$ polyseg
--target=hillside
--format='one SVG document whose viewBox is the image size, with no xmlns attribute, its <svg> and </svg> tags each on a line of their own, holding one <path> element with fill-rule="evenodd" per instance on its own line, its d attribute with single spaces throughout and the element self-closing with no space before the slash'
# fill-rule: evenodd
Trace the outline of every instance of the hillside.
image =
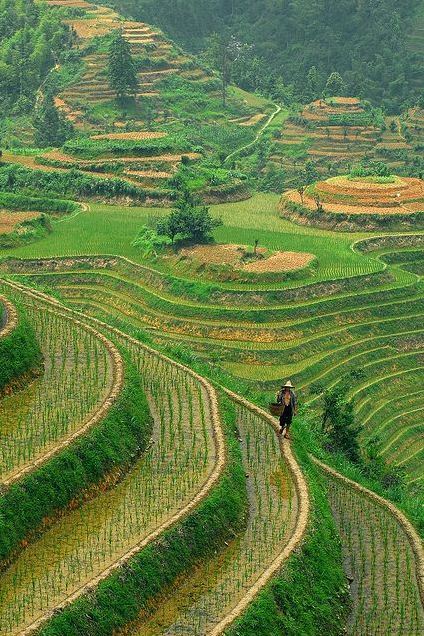
<svg viewBox="0 0 424 636">
<path fill-rule="evenodd" d="M 5 164 L 15 164 L 13 180 L 36 193 L 36 181 L 43 178 L 45 189 L 60 197 L 79 197 L 90 193 L 104 200 L 139 201 L 162 204 L 171 201 L 174 181 L 182 165 L 199 194 L 208 202 L 243 199 L 249 196 L 244 174 L 230 171 L 221 165 L 223 156 L 255 139 L 256 134 L 275 107 L 265 99 L 231 88 L 225 109 L 222 102 L 220 80 L 173 44 L 159 31 L 143 23 L 126 20 L 113 11 L 82 1 L 70 4 L 65 0 L 51 0 L 48 5 L 50 11 L 66 12 L 64 22 L 72 35 L 72 48 L 62 61 L 50 70 L 36 100 L 40 105 L 53 90 L 55 105 L 74 129 L 65 136 L 73 137 L 60 148 L 20 152 L 15 140 L 3 154 Z M 121 103 L 111 88 L 107 70 L 111 39 L 118 30 L 128 43 L 137 73 L 138 88 L 134 99 Z M 27 128 L 20 144 L 35 145 L 38 130 Z M 66 174 L 71 170 L 78 170 L 81 178 L 79 183 L 70 181 Z M 191 164 L 198 164 L 194 173 Z"/>
<path fill-rule="evenodd" d="M 114 5 L 126 14 L 160 25 L 162 29 L 187 48 L 196 51 L 206 48 L 208 37 L 215 33 L 224 33 L 229 29 L 238 40 L 254 46 L 246 61 L 237 66 L 238 80 L 246 89 L 266 88 L 277 95 L 281 79 L 287 85 L 294 85 L 297 100 L 307 102 L 319 97 L 330 74 L 335 71 L 341 74 L 347 86 L 347 93 L 372 101 L 374 105 L 383 105 L 392 113 L 398 112 L 406 102 L 421 95 L 423 87 L 419 53 L 422 0 L 407 0 L 400 3 L 393 0 L 383 0 L 379 3 L 369 2 L 353 3 L 346 0 L 334 4 L 321 0 L 312 4 L 307 0 L 301 0 L 295 3 L 282 3 L 278 1 L 252 0 L 245 2 L 232 2 L 185 0 L 179 3 L 176 13 L 174 0 L 165 0 L 159 4 L 153 0 L 115 0 Z"/>
<path fill-rule="evenodd" d="M 424 389 L 424 187 L 423 172 L 424 112 L 419 100 L 408 98 L 413 70 L 409 53 L 400 58 L 417 2 L 277 2 L 125 1 L 126 13 L 85 0 L 48 0 L 42 3 L 0 0 L 0 86 L 14 89 L 0 92 L 0 456 L 0 634 L 11 636 L 424 636 L 424 446 L 422 417 Z M 256 42 L 251 49 L 227 32 L 216 36 L 208 56 L 185 52 L 170 37 L 186 39 L 193 52 L 224 18 L 235 34 Z M 344 76 L 325 79 L 336 58 Z"/>
</svg>

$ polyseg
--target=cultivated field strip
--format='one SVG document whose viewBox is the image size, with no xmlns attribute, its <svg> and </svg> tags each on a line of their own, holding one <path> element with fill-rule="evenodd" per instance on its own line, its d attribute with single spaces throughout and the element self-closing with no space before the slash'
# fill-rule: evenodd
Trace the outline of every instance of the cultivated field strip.
<svg viewBox="0 0 424 636">
<path fill-rule="evenodd" d="M 353 605 L 348 628 L 349 636 L 361 636 L 368 634 L 402 636 L 420 636 L 424 631 L 424 553 L 421 540 L 405 516 L 391 504 L 372 492 L 346 478 L 313 457 L 313 459 L 327 476 L 329 498 L 342 541 L 346 571 L 352 581 L 351 590 Z"/>
<path fill-rule="evenodd" d="M 401 387 L 404 382 L 422 383 L 424 341 L 423 324 L 424 304 L 423 285 L 416 276 L 405 271 L 400 267 L 412 245 L 415 254 L 421 240 L 419 234 L 370 238 L 355 244 L 354 249 L 375 251 L 378 257 L 382 249 L 390 250 L 392 261 L 396 253 L 401 262 L 395 265 L 385 263 L 384 279 L 361 275 L 356 283 L 349 280 L 342 284 L 331 281 L 290 288 L 284 297 L 284 290 L 240 289 L 223 286 L 206 301 L 188 290 L 178 294 L 173 289 L 179 281 L 149 267 L 138 265 L 124 258 L 100 257 L 80 257 L 8 263 L 10 270 L 24 274 L 31 272 L 36 283 L 54 287 L 75 307 L 113 323 L 147 331 L 157 344 L 189 346 L 201 357 L 262 390 L 275 390 L 275 382 L 285 376 L 292 377 L 306 402 L 313 407 L 319 404 L 323 388 L 349 387 L 358 422 L 362 422 L 382 397 L 389 400 Z M 402 436 L 388 447 L 386 454 L 388 461 L 401 464 L 411 483 L 420 483 L 422 431 L 407 394 L 395 415 L 400 416 L 392 422 L 393 414 L 383 410 L 377 413 L 370 428 L 364 424 L 363 441 L 371 438 L 377 426 L 380 432 L 379 448 L 385 449 L 397 434 L 396 425 L 402 420 Z"/>
<path fill-rule="evenodd" d="M 190 634 L 201 636 L 207 634 L 219 634 L 243 611 L 248 601 L 252 600 L 276 566 L 289 554 L 301 536 L 300 527 L 305 528 L 307 515 L 307 495 L 303 480 L 298 484 L 299 475 L 291 473 L 282 443 L 278 439 L 270 418 L 257 413 L 230 392 L 229 397 L 237 400 L 237 427 L 239 431 L 248 486 L 249 515 L 245 531 L 214 559 L 199 566 L 193 574 L 171 592 L 153 617 L 137 625 L 130 633 L 139 636 Z M 302 487 L 302 497 L 298 495 L 298 487 Z"/>
<path fill-rule="evenodd" d="M 0 338 L 3 338 L 8 336 L 18 324 L 18 314 L 16 309 L 13 304 L 9 299 L 2 295 L 0 295 Z"/>
<path fill-rule="evenodd" d="M 309 501 L 305 482 L 288 445 L 278 445 L 275 421 L 268 414 L 232 393 L 227 392 L 232 399 L 238 403 L 239 423 L 244 435 L 245 445 L 245 459 L 252 471 L 266 466 L 261 478 L 254 474 L 251 496 L 256 502 L 251 511 L 251 522 L 238 563 L 243 565 L 238 582 L 234 582 L 233 570 L 227 571 L 227 577 L 216 590 L 217 595 L 211 594 L 208 601 L 209 608 L 220 607 L 224 595 L 230 602 L 229 613 L 219 617 L 220 621 L 211 633 L 219 634 L 243 611 L 269 579 L 280 569 L 283 563 L 300 542 L 306 529 L 309 510 Z M 201 410 L 211 401 L 207 382 L 181 365 L 170 360 L 122 333 L 95 319 L 90 319 L 97 327 L 101 325 L 121 342 L 126 344 L 133 358 L 138 364 L 151 400 L 162 395 L 164 383 L 160 368 L 171 366 L 173 374 L 182 374 L 173 381 L 174 394 L 167 407 L 155 401 L 151 407 L 160 423 L 150 452 L 155 453 L 151 468 L 163 475 L 163 463 L 185 455 L 182 448 L 175 453 L 175 430 L 169 423 L 176 414 L 180 414 L 188 402 L 192 411 L 194 402 L 179 397 L 180 385 L 194 382 L 197 392 L 197 408 Z M 79 562 L 72 550 L 75 546 L 72 529 L 77 529 L 79 541 L 93 541 L 93 534 L 97 535 L 95 541 L 97 548 L 91 545 L 88 551 L 90 558 L 87 563 L 87 550 L 82 553 L 78 544 L 78 555 L 85 554 L 84 569 L 99 569 L 100 558 L 97 538 L 104 536 L 102 559 L 110 558 L 111 545 L 116 541 L 116 533 L 111 540 L 111 525 L 99 527 L 99 516 L 104 518 L 105 502 L 95 500 L 64 519 L 62 523 L 44 535 L 34 547 L 36 561 L 41 563 L 40 550 L 45 546 L 50 556 L 55 544 L 63 546 L 56 551 L 65 550 L 65 565 L 68 577 L 64 587 L 69 586 L 69 578 L 75 577 Z M 145 473 L 139 477 L 137 468 L 111 493 L 104 493 L 108 499 L 107 508 L 116 511 L 105 514 L 113 515 L 113 533 L 122 531 L 116 510 L 131 509 L 130 520 L 142 514 L 134 512 L 133 501 L 122 504 L 119 496 L 112 502 L 112 498 L 123 489 L 130 490 L 129 483 L 145 478 Z M 200 446 L 193 470 L 199 470 L 199 464 L 206 465 L 205 449 L 219 433 L 219 429 L 204 431 L 208 424 L 207 418 L 204 412 L 199 418 L 203 434 L 199 436 Z M 15 609 L 17 605 L 21 614 L 22 604 L 32 607 L 33 601 L 28 602 L 24 589 L 28 590 L 28 576 L 39 569 L 32 564 L 28 570 L 27 560 L 21 564 L 22 587 L 19 598 L 14 593 Z M 189 501 L 186 511 L 195 506 L 207 493 L 219 474 L 219 470 L 215 475 L 210 474 L 201 491 Z M 53 589 L 57 589 L 58 574 L 62 571 L 62 559 L 50 568 L 45 583 L 57 581 Z M 162 523 L 158 530 L 119 560 L 117 564 L 122 564 L 128 557 L 158 534 L 168 524 Z M 109 567 L 89 582 L 90 588 L 110 571 Z M 43 604 L 50 603 L 45 592 L 40 603 L 44 610 L 42 621 L 49 617 Z M 161 446 L 167 438 L 167 426 L 172 443 L 168 451 Z M 66 599 L 65 604 L 77 597 L 88 586 L 84 586 Z M 167 498 L 167 484 L 160 485 L 160 498 Z M 178 489 L 181 485 L 172 470 L 172 487 Z M 234 599 L 230 601 L 234 592 L 233 583 L 238 589 L 238 601 L 234 607 Z M 218 446 L 217 458 L 222 468 L 222 442 Z M 86 520 L 94 515 L 96 528 L 85 525 Z M 44 294 L 35 291 L 34 296 L 45 302 L 49 300 Z M 5 573 L 13 581 L 17 581 L 17 571 Z M 40 622 L 36 621 L 24 633 L 31 633 Z M 268 506 L 270 514 L 269 518 L 264 513 L 259 506 Z M 195 436 L 193 432 L 187 436 L 191 446 Z M 139 462 L 145 465 L 149 462 L 149 454 Z M 191 474 L 186 464 L 182 475 Z M 90 508 L 96 508 L 98 513 L 90 516 Z M 168 502 L 167 511 L 172 513 L 172 504 Z M 257 495 L 260 491 L 262 503 L 258 504 Z M 181 511 L 173 516 L 172 522 L 181 515 Z M 263 435 L 268 443 L 262 448 Z M 160 514 L 156 512 L 155 519 L 157 524 Z M 263 541 L 256 535 L 260 530 Z M 18 283 L 11 284 L 22 289 Z M 208 453 L 213 455 L 214 447 Z M 129 524 L 126 518 L 125 530 Z M 10 589 L 6 583 L 4 590 Z M 153 359 L 154 369 L 150 368 Z M 218 604 L 219 593 L 222 598 Z"/>
<path fill-rule="evenodd" d="M 48 531 L 17 560 L 1 579 L 1 601 L 0 630 L 8 634 L 30 633 L 58 607 L 71 601 L 107 575 L 184 514 L 197 505 L 218 479 L 225 461 L 225 454 L 214 392 L 207 383 L 186 369 L 133 341 L 129 351 L 140 372 L 140 377 L 150 398 L 155 419 L 155 431 L 150 450 L 135 466 L 131 472 L 117 487 L 69 514 Z M 41 302 L 41 297 L 29 292 L 33 298 Z M 164 386 L 173 389 L 164 393 Z"/>
<path fill-rule="evenodd" d="M 306 532 L 309 518 L 310 506 L 310 501 L 306 482 L 300 469 L 293 455 L 289 444 L 280 441 L 280 448 L 286 464 L 293 478 L 293 485 L 296 492 L 298 505 L 296 525 L 288 541 L 281 552 L 277 555 L 252 586 L 246 590 L 244 595 L 230 613 L 223 617 L 210 633 L 210 636 L 217 636 L 225 631 L 246 609 L 269 580 L 278 573 L 286 560 L 290 555 L 300 544 Z M 224 389 L 225 393 L 237 404 L 242 408 L 244 413 L 248 410 L 254 416 L 264 421 L 274 429 L 274 433 L 278 435 L 279 425 L 275 419 L 262 409 L 229 390 Z"/>
<path fill-rule="evenodd" d="M 0 417 L 0 427 L 2 438 L 0 453 L 0 476 L 4 487 L 10 485 L 70 444 L 105 416 L 117 398 L 122 388 L 122 360 L 115 346 L 90 326 L 86 326 L 76 319 L 29 303 L 26 307 L 26 313 L 34 327 L 43 352 L 44 364 L 44 373 L 23 390 L 4 397 Z"/>
<path fill-rule="evenodd" d="M 374 379 L 382 375 L 382 381 L 388 383 L 394 378 L 410 374 L 412 369 L 418 370 L 422 365 L 422 333 L 420 329 L 422 325 L 422 316 L 418 313 L 405 321 L 405 315 L 394 318 L 385 317 L 383 321 L 375 320 L 371 323 L 342 328 L 327 336 L 321 333 L 295 345 L 280 342 L 278 356 L 284 355 L 294 360 L 303 355 L 312 354 L 309 358 L 305 357 L 302 365 L 304 382 L 299 382 L 303 394 L 317 382 L 325 382 L 328 387 L 336 387 L 347 372 L 356 373 L 360 367 L 362 377 L 369 377 L 373 383 L 365 382 L 359 383 L 357 378 L 353 385 L 361 390 L 355 398 L 355 410 L 361 409 L 362 395 L 378 399 L 379 394 L 373 385 Z M 405 422 L 406 435 L 411 445 L 422 445 L 422 434 L 419 426 L 410 427 Z M 393 313 L 408 309 L 408 302 L 387 307 L 387 311 L 393 308 Z M 383 441 L 390 440 L 389 436 L 390 428 L 382 426 Z M 413 457 L 414 469 L 419 467 L 420 454 L 416 453 Z M 417 300 L 415 306 L 411 300 L 409 306 L 419 312 L 422 300 Z M 98 308 L 107 306 L 105 299 L 99 298 L 96 294 Z M 125 308 L 121 306 L 114 316 L 124 315 L 128 319 Z M 279 373 L 288 375 L 293 371 L 287 366 L 286 370 L 280 369 Z M 207 344 L 216 346 L 219 341 L 210 339 Z M 396 460 L 396 446 L 394 456 L 388 460 Z M 405 470 L 409 471 L 409 464 L 405 462 Z M 386 368 L 390 369 L 389 378 L 385 372 Z M 108 310 L 110 313 L 112 303 L 108 303 Z M 377 305 L 376 316 L 381 309 Z M 351 341 L 355 344 L 342 344 Z M 399 333 L 402 328 L 407 331 Z M 349 318 L 354 319 L 352 312 Z M 138 316 L 136 311 L 132 316 Z M 85 303 L 89 299 L 85 296 Z M 406 351 L 401 353 L 403 347 Z"/>
</svg>

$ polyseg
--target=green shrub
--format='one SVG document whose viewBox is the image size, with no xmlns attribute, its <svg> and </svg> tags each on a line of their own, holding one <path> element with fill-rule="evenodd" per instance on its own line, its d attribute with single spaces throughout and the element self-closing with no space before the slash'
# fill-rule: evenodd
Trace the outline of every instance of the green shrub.
<svg viewBox="0 0 424 636">
<path fill-rule="evenodd" d="M 349 177 L 355 178 L 356 177 L 373 177 L 392 178 L 391 172 L 388 166 L 382 162 L 374 161 L 367 161 L 365 160 L 360 163 L 352 166 Z"/>
<path fill-rule="evenodd" d="M 12 232 L 0 235 L 0 249 L 7 249 L 19 246 L 23 244 L 29 243 L 39 238 L 44 237 L 47 233 L 51 232 L 51 224 L 49 218 L 43 214 L 39 217 L 27 220 L 26 220 L 17 225 Z"/>
<path fill-rule="evenodd" d="M 18 323 L 15 329 L 6 337 L 1 337 L 0 331 L 0 392 L 11 382 L 15 379 L 39 366 L 41 362 L 41 353 L 34 330 L 22 310 L 18 307 Z M 0 303 L 0 311 L 3 307 Z"/>
<path fill-rule="evenodd" d="M 78 204 L 72 201 L 28 196 L 22 194 L 5 192 L 0 192 L 0 206 L 12 210 L 35 211 L 61 213 L 71 213 L 77 211 L 79 208 Z"/>
<path fill-rule="evenodd" d="M 161 200 L 172 196 L 169 191 L 157 189 L 149 189 L 140 187 L 118 178 L 104 179 L 89 175 L 77 170 L 59 171 L 32 170 L 15 164 L 11 164 L 0 168 L 0 188 L 8 191 L 21 192 L 30 196 L 40 191 L 59 196 L 88 197 L 104 196 L 109 198 L 125 196 L 138 201 L 144 201 L 148 198 Z"/>
<path fill-rule="evenodd" d="M 184 151 L 188 150 L 186 141 L 182 135 L 178 137 L 165 137 L 157 139 L 133 140 L 108 139 L 96 140 L 85 138 L 72 139 L 66 142 L 63 147 L 64 151 L 74 156 L 87 159 L 110 156 L 111 157 L 118 156 L 154 156 L 169 152 Z"/>
</svg>

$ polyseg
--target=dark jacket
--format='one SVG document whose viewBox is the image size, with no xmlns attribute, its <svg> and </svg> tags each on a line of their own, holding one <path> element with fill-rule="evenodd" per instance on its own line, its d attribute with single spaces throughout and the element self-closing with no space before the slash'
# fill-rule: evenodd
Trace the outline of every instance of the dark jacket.
<svg viewBox="0 0 424 636">
<path fill-rule="evenodd" d="M 291 405 L 293 411 L 294 413 L 297 407 L 297 397 L 294 391 L 290 389 Z M 285 393 L 284 389 L 282 389 L 278 392 L 277 397 L 277 403 L 281 405 L 284 401 L 284 393 Z"/>
</svg>

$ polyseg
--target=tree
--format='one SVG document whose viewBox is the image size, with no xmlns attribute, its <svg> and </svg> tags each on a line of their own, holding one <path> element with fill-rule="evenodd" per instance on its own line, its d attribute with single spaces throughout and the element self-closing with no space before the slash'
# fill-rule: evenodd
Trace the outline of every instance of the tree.
<svg viewBox="0 0 424 636">
<path fill-rule="evenodd" d="M 312 101 L 318 98 L 322 94 L 323 84 L 323 78 L 322 73 L 319 72 L 316 66 L 313 66 L 309 69 L 306 80 L 306 84 L 305 99 L 308 101 Z"/>
<path fill-rule="evenodd" d="M 301 200 L 302 206 L 304 203 L 304 195 L 306 188 L 306 186 L 305 185 L 301 185 L 297 188 L 297 192 L 299 193 Z"/>
<path fill-rule="evenodd" d="M 236 62 L 241 64 L 242 59 L 250 52 L 251 47 L 238 41 L 227 29 L 223 32 L 213 34 L 209 39 L 208 47 L 205 54 L 206 59 L 211 65 L 219 70 L 221 76 L 222 88 L 222 101 L 225 108 L 227 104 L 227 95 L 228 87 L 231 83 L 233 68 Z"/>
<path fill-rule="evenodd" d="M 355 425 L 352 401 L 347 401 L 346 394 L 346 390 L 338 389 L 325 390 L 323 398 L 323 406 L 322 425 L 323 431 L 328 435 L 328 449 L 334 452 L 341 451 L 352 461 L 359 462 L 361 458 L 360 453 L 360 449 L 358 441 L 359 427 Z"/>
<path fill-rule="evenodd" d="M 303 182 L 307 185 L 311 184 L 318 180 L 319 174 L 315 165 L 312 160 L 307 160 L 303 172 Z"/>
<path fill-rule="evenodd" d="M 35 132 L 35 142 L 39 147 L 56 146 L 60 146 L 73 135 L 73 126 L 59 110 L 55 107 L 53 96 L 48 92 L 38 103 L 33 121 Z"/>
<path fill-rule="evenodd" d="M 175 207 L 167 217 L 159 221 L 157 228 L 158 235 L 168 236 L 173 244 L 177 236 L 183 239 L 188 239 L 198 243 L 204 242 L 210 240 L 211 232 L 222 224 L 222 220 L 212 217 L 208 207 L 199 205 L 199 201 L 195 198 L 190 190 L 186 187 L 182 187 L 176 202 Z"/>
<path fill-rule="evenodd" d="M 136 68 L 131 53 L 130 45 L 123 36 L 121 31 L 115 30 L 109 47 L 108 64 L 108 76 L 111 89 L 116 92 L 117 98 L 121 100 L 129 96 L 135 96 L 138 88 L 138 82 Z"/>
<path fill-rule="evenodd" d="M 328 78 L 325 86 L 323 94 L 325 97 L 340 96 L 344 95 L 347 89 L 346 85 L 341 75 L 336 72 L 332 72 Z"/>
</svg>

